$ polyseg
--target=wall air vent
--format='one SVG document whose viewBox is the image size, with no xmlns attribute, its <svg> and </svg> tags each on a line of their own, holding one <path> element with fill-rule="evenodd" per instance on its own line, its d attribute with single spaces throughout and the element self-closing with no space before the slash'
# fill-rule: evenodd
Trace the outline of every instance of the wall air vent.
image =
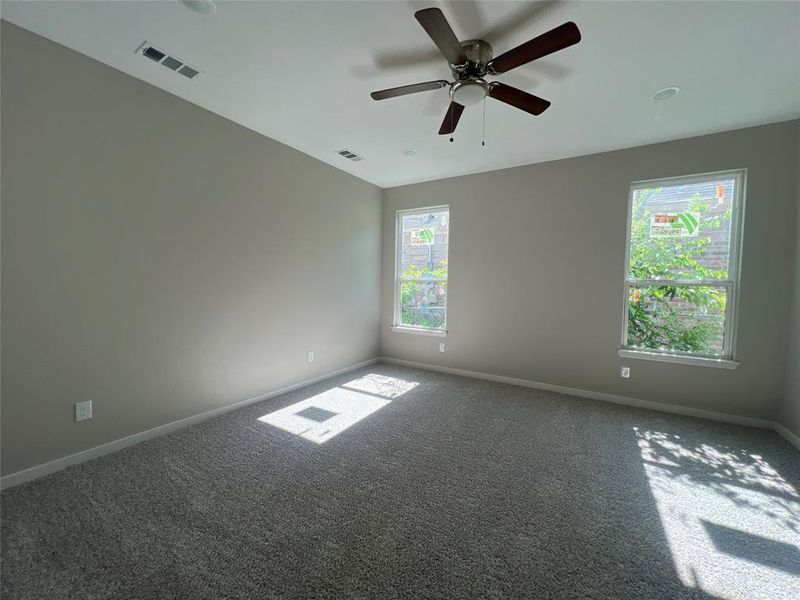
<svg viewBox="0 0 800 600">
<path fill-rule="evenodd" d="M 184 61 L 173 56 L 149 42 L 145 41 L 137 48 L 136 53 L 145 57 L 189 79 L 195 79 L 203 73 L 200 69 L 190 66 Z"/>
<path fill-rule="evenodd" d="M 345 158 L 354 162 L 361 161 L 365 159 L 348 149 L 343 149 L 336 152 L 336 153 Z"/>
</svg>

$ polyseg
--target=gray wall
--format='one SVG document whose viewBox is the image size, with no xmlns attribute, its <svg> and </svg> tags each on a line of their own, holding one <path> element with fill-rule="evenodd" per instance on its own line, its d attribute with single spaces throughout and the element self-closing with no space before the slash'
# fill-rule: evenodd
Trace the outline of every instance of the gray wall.
<svg viewBox="0 0 800 600">
<path fill-rule="evenodd" d="M 643 147 L 390 189 L 384 195 L 383 238 L 382 355 L 387 356 L 758 418 L 775 419 L 784 384 L 786 333 L 795 232 L 798 120 Z M 737 358 L 742 362 L 735 371 L 619 358 L 627 203 L 629 181 L 682 175 L 747 167 L 748 175 Z M 395 210 L 441 204 L 451 205 L 447 348 L 445 354 L 438 353 L 439 338 L 391 332 Z M 625 363 L 633 368 L 630 381 L 619 378 L 619 367 Z"/>
<path fill-rule="evenodd" d="M 379 351 L 380 236 L 381 190 L 99 63 L 2 22 L 2 469 L 3 475 L 165 423 L 248 398 L 374 357 Z M 93 399 L 95 419 L 79 423 L 73 421 L 73 402 Z M 305 361 L 308 349 L 317 352 L 314 364 Z"/>
<path fill-rule="evenodd" d="M 780 418 L 780 422 L 800 438 L 800 156 L 798 161 L 795 167 L 798 175 L 797 188 L 797 238 L 794 268 L 794 285 L 789 332 L 789 343 L 787 353 L 787 366 L 785 390 Z M 796 142 L 800 148 L 800 130 Z"/>
</svg>

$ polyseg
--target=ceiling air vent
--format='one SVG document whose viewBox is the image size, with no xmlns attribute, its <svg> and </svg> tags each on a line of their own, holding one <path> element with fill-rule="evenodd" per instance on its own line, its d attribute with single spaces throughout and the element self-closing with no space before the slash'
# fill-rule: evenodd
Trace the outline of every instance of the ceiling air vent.
<svg viewBox="0 0 800 600">
<path fill-rule="evenodd" d="M 194 79 L 204 72 L 185 63 L 186 62 L 173 56 L 149 42 L 146 41 L 137 48 L 136 53 L 145 57 L 189 79 Z"/>
<path fill-rule="evenodd" d="M 355 162 L 364 160 L 364 158 L 356 154 L 348 149 L 343 149 L 336 152 L 336 153 L 343 157 Z"/>
<path fill-rule="evenodd" d="M 162 52 L 151 46 L 148 46 L 143 52 L 144 56 L 153 60 L 157 62 L 161 61 L 165 57 L 165 53 Z"/>
</svg>

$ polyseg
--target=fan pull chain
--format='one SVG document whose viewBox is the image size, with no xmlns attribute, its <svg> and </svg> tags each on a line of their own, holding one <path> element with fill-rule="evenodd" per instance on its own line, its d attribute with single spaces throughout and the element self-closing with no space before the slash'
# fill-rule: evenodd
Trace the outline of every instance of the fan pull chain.
<svg viewBox="0 0 800 600">
<path fill-rule="evenodd" d="M 449 113 L 450 113 L 451 121 L 451 136 L 449 139 L 450 143 L 454 142 L 454 138 L 452 133 L 454 130 L 453 119 L 454 121 L 454 112 L 453 105 L 451 102 Z"/>
<path fill-rule="evenodd" d="M 483 114 L 482 135 L 482 147 L 485 147 L 485 128 L 486 114 L 485 110 L 486 104 L 486 100 L 484 96 L 483 105 Z"/>
</svg>

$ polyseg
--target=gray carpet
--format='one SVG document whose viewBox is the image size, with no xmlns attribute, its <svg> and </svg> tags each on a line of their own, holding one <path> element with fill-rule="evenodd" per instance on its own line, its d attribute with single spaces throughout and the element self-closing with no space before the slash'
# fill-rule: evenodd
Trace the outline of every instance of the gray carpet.
<svg viewBox="0 0 800 600">
<path fill-rule="evenodd" d="M 381 364 L 279 397 L 2 492 L 2 599 L 101 599 L 348 598 L 795 598 L 800 586 L 800 454 L 774 433 L 612 405 L 546 392 Z"/>
</svg>

